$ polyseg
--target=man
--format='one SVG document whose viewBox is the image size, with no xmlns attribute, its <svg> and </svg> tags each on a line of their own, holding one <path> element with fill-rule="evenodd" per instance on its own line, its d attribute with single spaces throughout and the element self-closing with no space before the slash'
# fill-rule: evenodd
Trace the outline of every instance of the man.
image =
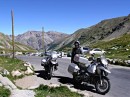
<svg viewBox="0 0 130 97">
<path fill-rule="evenodd" d="M 71 63 L 74 63 L 78 65 L 79 67 L 79 62 L 77 62 L 74 60 L 76 55 L 78 54 L 82 54 L 82 51 L 80 46 L 80 42 L 79 41 L 75 41 L 74 43 L 74 47 L 75 46 L 72 50 Z"/>
</svg>

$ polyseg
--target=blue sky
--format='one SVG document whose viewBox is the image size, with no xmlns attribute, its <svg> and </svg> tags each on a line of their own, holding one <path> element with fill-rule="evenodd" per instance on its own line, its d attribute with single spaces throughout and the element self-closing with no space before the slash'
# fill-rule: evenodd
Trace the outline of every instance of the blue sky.
<svg viewBox="0 0 130 97">
<path fill-rule="evenodd" d="M 40 31 L 43 25 L 45 31 L 57 31 L 71 34 L 72 33 L 77 30 L 81 28 L 85 28 L 93 25 L 101 21 L 102 20 L 117 17 L 124 16 L 128 16 L 126 15 L 130 14 L 130 0 L 0 0 L 0 32 L 2 32 L 6 34 L 11 34 L 11 9 L 13 9 L 14 13 L 14 19 L 15 25 L 14 23 L 15 29 L 15 35 L 21 34 L 27 31 L 32 30 L 36 30 Z"/>
</svg>

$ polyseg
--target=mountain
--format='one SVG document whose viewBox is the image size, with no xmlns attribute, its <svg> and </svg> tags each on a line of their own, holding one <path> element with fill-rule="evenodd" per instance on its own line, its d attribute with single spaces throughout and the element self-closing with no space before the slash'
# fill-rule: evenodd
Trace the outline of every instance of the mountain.
<svg viewBox="0 0 130 97">
<path fill-rule="evenodd" d="M 125 34 L 130 32 L 130 15 L 126 16 L 120 17 L 104 20 L 97 24 L 87 28 L 83 28 L 78 30 L 75 32 L 69 37 L 64 40 L 59 44 L 55 45 L 55 49 L 64 50 L 62 49 L 66 50 L 64 49 L 68 50 L 71 46 L 72 47 L 73 44 L 75 40 L 79 40 L 82 46 L 89 46 L 94 43 L 96 43 L 100 41 L 108 41 L 119 37 Z"/>
<path fill-rule="evenodd" d="M 43 45 L 43 41 L 42 43 L 43 39 L 43 35 L 41 31 L 28 31 L 23 34 L 21 34 L 15 37 L 15 41 L 16 41 L 23 44 L 27 45 L 33 48 L 38 50 L 42 49 Z M 54 42 L 56 42 L 68 36 L 68 34 L 60 33 L 61 32 L 47 31 L 49 32 L 45 32 L 44 35 L 44 45 L 46 46 Z"/>
<path fill-rule="evenodd" d="M 68 34 L 63 33 L 59 32 L 49 31 L 45 33 L 54 41 L 52 42 L 60 40 L 68 36 Z"/>
<path fill-rule="evenodd" d="M 0 50 L 3 50 L 8 51 L 12 50 L 12 42 L 10 38 L 11 37 L 7 37 L 9 36 L 3 34 L 3 33 L 0 32 Z M 15 50 L 18 51 L 33 51 L 35 50 L 30 47 L 23 44 L 21 44 L 17 42 L 15 42 Z"/>
</svg>

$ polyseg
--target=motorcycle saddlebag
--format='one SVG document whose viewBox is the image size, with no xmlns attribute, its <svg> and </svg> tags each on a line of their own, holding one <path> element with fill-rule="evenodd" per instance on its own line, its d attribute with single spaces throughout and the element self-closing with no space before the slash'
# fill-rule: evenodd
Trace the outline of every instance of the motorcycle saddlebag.
<svg viewBox="0 0 130 97">
<path fill-rule="evenodd" d="M 71 63 L 68 68 L 68 72 L 72 74 L 75 72 L 76 72 L 80 69 L 79 68 L 76 64 L 72 63 Z"/>
</svg>

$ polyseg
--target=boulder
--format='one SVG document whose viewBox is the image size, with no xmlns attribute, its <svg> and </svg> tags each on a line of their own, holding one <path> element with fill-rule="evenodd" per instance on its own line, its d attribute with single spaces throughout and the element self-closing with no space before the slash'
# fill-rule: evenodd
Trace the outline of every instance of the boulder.
<svg viewBox="0 0 130 97">
<path fill-rule="evenodd" d="M 11 97 L 35 97 L 35 92 L 32 90 L 20 90 L 16 89 L 18 90 L 13 90 L 10 96 Z"/>
<path fill-rule="evenodd" d="M 32 65 L 28 62 L 27 62 L 23 65 L 26 67 L 30 67 L 30 69 L 32 69 L 33 71 L 33 69 Z"/>
<path fill-rule="evenodd" d="M 50 84 L 49 87 L 60 87 L 60 85 L 56 84 Z"/>
<path fill-rule="evenodd" d="M 126 65 L 127 63 L 128 65 L 128 61 L 127 60 L 124 61 Z"/>
<path fill-rule="evenodd" d="M 1 86 L 3 86 L 1 82 L 0 85 Z"/>
<path fill-rule="evenodd" d="M 11 73 L 13 77 L 16 76 L 21 76 L 23 74 L 19 71 L 17 69 L 16 71 L 12 71 Z"/>
<path fill-rule="evenodd" d="M 9 75 L 10 73 L 10 72 L 2 67 L 0 67 L 0 74 L 5 75 Z"/>
<path fill-rule="evenodd" d="M 34 85 L 36 86 L 32 86 L 26 89 L 32 90 L 35 89 L 39 87 L 39 85 Z"/>
<path fill-rule="evenodd" d="M 26 63 L 24 63 L 24 66 L 27 67 L 29 65 Z"/>
<path fill-rule="evenodd" d="M 0 72 L 1 74 L 4 70 L 4 68 L 2 67 L 0 67 Z"/>
<path fill-rule="evenodd" d="M 4 76 L 0 75 L 0 83 L 6 87 L 7 88 L 11 90 L 17 89 L 17 87 L 6 77 L 2 77 Z"/>
<path fill-rule="evenodd" d="M 27 67 L 27 71 L 26 69 L 25 74 L 33 74 L 35 72 L 29 67 Z"/>
<path fill-rule="evenodd" d="M 130 60 L 125 60 L 124 62 L 129 65 L 130 64 Z"/>
<path fill-rule="evenodd" d="M 113 59 L 113 64 L 115 64 L 118 60 L 119 59 Z"/>
<path fill-rule="evenodd" d="M 110 63 L 114 62 L 113 61 L 113 59 L 107 58 L 107 61 Z"/>
<path fill-rule="evenodd" d="M 127 60 L 127 63 L 130 64 L 130 60 Z"/>
<path fill-rule="evenodd" d="M 10 73 L 8 70 L 4 69 L 3 74 L 5 75 L 9 75 Z"/>
</svg>

